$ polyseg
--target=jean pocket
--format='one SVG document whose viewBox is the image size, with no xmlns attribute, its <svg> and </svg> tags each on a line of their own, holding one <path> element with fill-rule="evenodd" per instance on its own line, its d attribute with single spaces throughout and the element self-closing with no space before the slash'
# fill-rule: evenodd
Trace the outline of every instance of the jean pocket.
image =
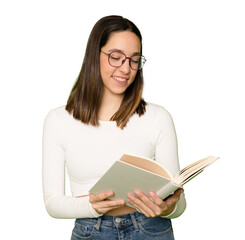
<svg viewBox="0 0 245 240">
<path fill-rule="evenodd" d="M 145 234 L 149 236 L 161 236 L 171 233 L 169 232 L 173 232 L 172 227 L 171 220 L 169 219 L 159 217 L 156 217 L 152 218 L 146 218 L 143 220 L 139 222 L 139 227 L 142 231 Z"/>
<path fill-rule="evenodd" d="M 96 224 L 79 221 L 81 222 L 78 222 L 76 221 L 75 224 L 75 226 L 72 232 L 72 236 L 71 240 L 87 240 L 92 239 L 96 230 L 94 226 Z"/>
</svg>

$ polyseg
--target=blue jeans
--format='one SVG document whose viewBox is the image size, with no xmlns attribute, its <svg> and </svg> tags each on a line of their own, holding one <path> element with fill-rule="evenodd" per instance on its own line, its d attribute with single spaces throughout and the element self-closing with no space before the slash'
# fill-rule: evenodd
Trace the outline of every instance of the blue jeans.
<svg viewBox="0 0 245 240">
<path fill-rule="evenodd" d="M 96 240 L 137 240 L 141 239 L 146 240 L 174 240 L 174 238 L 171 221 L 170 219 L 162 218 L 161 217 L 149 218 L 145 217 L 142 213 L 137 212 L 133 212 L 133 213 L 116 216 L 112 216 L 104 215 L 98 218 L 90 218 L 76 219 L 74 228 L 72 234 L 71 240 L 87 240 L 91 239 Z"/>
</svg>

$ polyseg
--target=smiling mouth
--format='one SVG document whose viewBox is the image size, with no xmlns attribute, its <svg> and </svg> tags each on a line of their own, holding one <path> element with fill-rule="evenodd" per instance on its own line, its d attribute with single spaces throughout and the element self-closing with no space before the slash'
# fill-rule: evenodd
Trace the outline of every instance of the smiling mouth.
<svg viewBox="0 0 245 240">
<path fill-rule="evenodd" d="M 120 82 L 126 82 L 128 80 L 126 78 L 122 78 L 113 76 L 114 79 Z"/>
</svg>

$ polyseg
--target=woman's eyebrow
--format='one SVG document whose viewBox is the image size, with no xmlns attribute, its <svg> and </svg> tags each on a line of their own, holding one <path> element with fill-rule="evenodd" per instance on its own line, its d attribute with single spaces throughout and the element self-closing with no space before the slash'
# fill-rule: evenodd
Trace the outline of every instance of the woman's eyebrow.
<svg viewBox="0 0 245 240">
<path fill-rule="evenodd" d="M 117 51 L 125 54 L 125 52 L 123 50 L 114 48 L 112 49 L 110 49 L 109 52 Z M 132 56 L 135 55 L 140 54 L 140 52 L 134 52 L 132 55 Z"/>
<path fill-rule="evenodd" d="M 117 51 L 120 52 L 124 53 L 125 52 L 119 49 L 114 48 L 114 49 L 109 50 L 109 52 Z"/>
</svg>

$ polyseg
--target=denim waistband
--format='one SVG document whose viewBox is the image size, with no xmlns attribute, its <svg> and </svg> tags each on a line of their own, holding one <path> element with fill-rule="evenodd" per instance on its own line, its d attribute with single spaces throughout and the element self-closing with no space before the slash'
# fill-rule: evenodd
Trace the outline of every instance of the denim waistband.
<svg viewBox="0 0 245 240">
<path fill-rule="evenodd" d="M 79 221 L 83 221 L 89 223 L 87 222 L 93 223 L 95 224 L 95 228 L 98 230 L 99 230 L 101 225 L 108 226 L 123 226 L 133 224 L 135 230 L 138 230 L 138 225 L 139 221 L 141 221 L 147 217 L 143 214 L 137 211 L 131 213 L 113 216 L 107 215 L 102 215 L 101 217 L 97 218 L 87 218 L 79 219 L 75 220 L 79 223 Z"/>
<path fill-rule="evenodd" d="M 133 220 L 131 219 L 139 220 L 143 220 L 141 219 L 146 218 L 145 215 L 137 211 L 134 212 L 126 214 L 112 216 L 110 215 L 103 215 L 101 216 L 102 220 L 104 220 L 113 221 L 117 219 L 118 222 L 118 219 L 125 220 Z"/>
</svg>

